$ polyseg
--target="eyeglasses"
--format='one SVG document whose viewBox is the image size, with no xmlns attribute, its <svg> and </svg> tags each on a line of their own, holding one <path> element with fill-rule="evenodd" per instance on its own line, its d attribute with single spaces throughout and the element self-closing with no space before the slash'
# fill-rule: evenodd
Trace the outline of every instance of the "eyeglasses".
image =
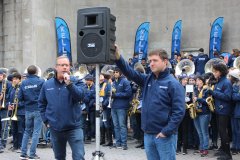
<svg viewBox="0 0 240 160">
<path fill-rule="evenodd" d="M 57 66 L 58 66 L 65 67 L 63 66 L 69 67 L 71 65 L 67 64 L 57 64 Z"/>
<path fill-rule="evenodd" d="M 114 71 L 114 73 L 120 73 L 118 71 Z"/>
</svg>

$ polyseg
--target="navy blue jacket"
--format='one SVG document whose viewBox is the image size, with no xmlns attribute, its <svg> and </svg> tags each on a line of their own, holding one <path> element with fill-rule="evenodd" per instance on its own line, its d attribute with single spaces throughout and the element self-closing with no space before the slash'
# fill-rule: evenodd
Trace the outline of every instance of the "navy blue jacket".
<svg viewBox="0 0 240 160">
<path fill-rule="evenodd" d="M 221 77 L 215 85 L 214 88 L 213 93 L 212 95 L 214 99 L 215 109 L 216 114 L 223 115 L 231 115 L 232 113 L 232 105 L 231 101 L 232 91 L 232 85 L 230 81 L 225 77 Z"/>
<path fill-rule="evenodd" d="M 142 128 L 145 133 L 153 134 L 157 134 L 161 132 L 165 135 L 169 136 L 177 133 L 178 127 L 184 116 L 185 112 L 185 92 L 183 87 L 169 72 L 169 68 L 159 74 L 157 79 L 153 73 L 147 75 L 133 70 L 124 60 L 121 56 L 120 60 L 116 61 L 117 65 L 126 76 L 130 79 L 136 82 L 139 86 L 143 87 L 143 96 L 141 120 L 142 124 L 141 123 Z"/>
<path fill-rule="evenodd" d="M 207 54 L 201 53 L 197 56 L 197 57 L 195 61 L 195 74 L 200 74 L 201 75 L 206 72 L 204 70 L 205 66 L 205 65 L 209 59 Z"/>
<path fill-rule="evenodd" d="M 39 111 L 38 104 L 38 100 L 40 92 L 41 89 L 44 82 L 44 80 L 35 75 L 28 75 L 26 79 L 21 83 L 19 93 L 18 95 L 19 101 L 23 101 L 24 102 L 25 110 L 30 112 Z"/>
<path fill-rule="evenodd" d="M 84 85 L 82 81 L 78 80 L 71 76 L 71 80 L 72 84 L 65 86 L 67 85 L 63 82 L 58 81 L 55 77 L 45 82 L 41 90 L 40 97 L 39 95 L 38 105 L 40 109 L 42 119 L 45 124 L 49 124 L 51 128 L 57 131 L 62 131 L 74 129 L 80 127 L 81 109 L 80 102 L 83 98 L 84 94 Z"/>
<path fill-rule="evenodd" d="M 229 56 L 228 62 L 227 66 L 228 64 L 228 67 L 233 67 L 233 65 L 234 61 L 237 57 L 232 54 Z"/>
<path fill-rule="evenodd" d="M 240 118 L 240 86 L 238 85 L 233 85 L 233 88 L 232 99 L 235 103 L 235 105 L 233 113 L 233 117 L 236 118 Z"/>
<path fill-rule="evenodd" d="M 112 87 L 116 89 L 116 92 L 112 94 L 113 101 L 112 104 L 112 108 L 115 109 L 127 109 L 129 108 L 129 104 L 132 97 L 132 90 L 130 85 L 130 81 L 128 81 L 125 77 L 121 76 L 118 80 L 114 79 Z"/>
<path fill-rule="evenodd" d="M 18 101 L 17 115 L 25 115 L 25 110 L 24 103 L 25 102 L 21 101 L 18 100 Z M 10 104 L 14 103 L 15 98 L 19 98 L 18 97 L 18 95 L 16 95 L 17 97 L 15 97 L 16 90 L 18 88 L 14 88 L 14 86 L 11 90 L 10 97 L 9 95 L 9 100 L 8 105 L 10 102 Z M 19 87 L 18 93 L 19 93 L 20 89 Z M 16 105 L 15 103 L 14 105 Z"/>
<path fill-rule="evenodd" d="M 86 83 L 84 87 L 85 93 L 83 101 L 86 105 L 86 110 L 89 114 L 90 111 L 95 111 L 95 105 L 96 101 L 95 98 L 96 100 L 95 95 L 96 94 L 95 91 L 96 93 L 95 89 L 95 85 L 94 82 L 92 86 L 90 86 L 89 90 L 87 85 Z"/>
</svg>

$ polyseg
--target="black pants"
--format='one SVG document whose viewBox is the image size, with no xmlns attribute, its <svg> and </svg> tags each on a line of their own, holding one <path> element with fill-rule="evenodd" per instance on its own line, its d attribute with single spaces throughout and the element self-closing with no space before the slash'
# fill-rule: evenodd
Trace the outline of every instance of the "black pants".
<svg viewBox="0 0 240 160">
<path fill-rule="evenodd" d="M 218 135 L 218 130 L 217 121 L 217 117 L 216 113 L 212 113 L 212 117 L 210 123 L 211 127 L 209 128 L 210 136 L 211 139 L 213 144 L 216 145 L 217 145 Z"/>
<path fill-rule="evenodd" d="M 188 147 L 188 130 L 189 122 L 191 121 L 191 117 L 190 119 L 189 113 L 186 113 L 183 119 L 183 120 L 180 125 L 178 131 L 178 148 L 181 147 L 182 144 L 183 148 L 183 149 L 187 149 Z"/>
<path fill-rule="evenodd" d="M 230 144 L 228 129 L 229 129 L 228 125 L 229 125 L 230 116 L 222 115 L 217 115 L 217 119 L 218 129 L 221 140 L 221 145 L 223 150 L 227 155 L 231 156 L 230 150 L 230 146 L 229 142 Z"/>
</svg>

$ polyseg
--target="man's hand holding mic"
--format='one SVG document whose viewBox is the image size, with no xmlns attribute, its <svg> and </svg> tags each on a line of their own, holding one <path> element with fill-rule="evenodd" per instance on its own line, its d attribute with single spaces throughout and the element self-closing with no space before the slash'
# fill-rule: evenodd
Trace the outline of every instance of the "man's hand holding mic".
<svg viewBox="0 0 240 160">
<path fill-rule="evenodd" d="M 64 72 L 63 76 L 64 78 L 64 82 L 67 84 L 65 85 L 69 85 L 71 83 L 70 79 L 70 75 L 66 72 Z"/>
</svg>

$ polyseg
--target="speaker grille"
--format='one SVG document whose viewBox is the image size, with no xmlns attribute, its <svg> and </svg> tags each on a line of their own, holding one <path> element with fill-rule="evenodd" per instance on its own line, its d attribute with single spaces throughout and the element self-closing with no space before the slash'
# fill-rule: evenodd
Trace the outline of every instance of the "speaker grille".
<svg viewBox="0 0 240 160">
<path fill-rule="evenodd" d="M 101 38 L 98 34 L 94 33 L 89 33 L 85 35 L 82 40 L 80 45 L 81 47 L 81 49 L 83 53 L 86 57 L 95 57 L 100 53 L 101 53 L 103 46 L 103 42 Z"/>
</svg>

